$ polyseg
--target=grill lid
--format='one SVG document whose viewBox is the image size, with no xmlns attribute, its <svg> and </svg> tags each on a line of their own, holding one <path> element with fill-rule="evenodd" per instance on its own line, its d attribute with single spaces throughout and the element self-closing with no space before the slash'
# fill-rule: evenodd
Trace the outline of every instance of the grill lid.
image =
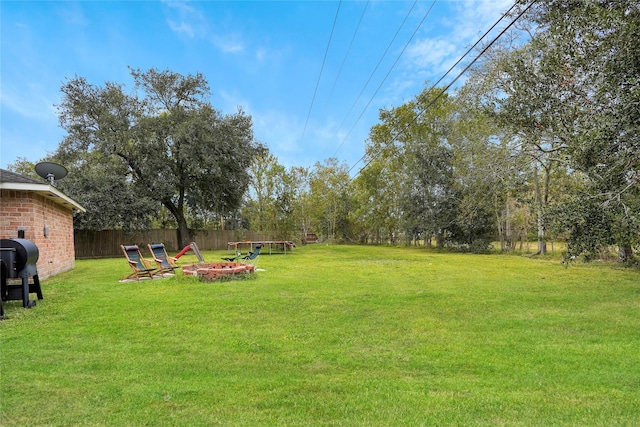
<svg viewBox="0 0 640 427">
<path fill-rule="evenodd" d="M 31 274 L 35 274 L 35 266 L 39 258 L 39 252 L 37 247 L 31 240 L 17 238 L 15 239 L 0 239 L 0 248 L 11 248 L 15 250 L 13 257 L 14 259 L 14 266 L 7 265 L 6 267 L 10 269 L 15 269 L 16 274 L 23 271 L 27 266 Z"/>
</svg>

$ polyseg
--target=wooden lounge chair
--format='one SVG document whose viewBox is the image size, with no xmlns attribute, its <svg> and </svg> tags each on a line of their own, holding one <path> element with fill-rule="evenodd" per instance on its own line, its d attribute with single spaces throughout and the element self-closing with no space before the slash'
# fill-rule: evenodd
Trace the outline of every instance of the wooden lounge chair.
<svg viewBox="0 0 640 427">
<path fill-rule="evenodd" d="M 138 280 L 142 277 L 153 278 L 157 271 L 149 260 L 144 259 L 137 245 L 121 245 L 122 250 L 132 270 L 132 273 L 122 278 L 122 281 L 131 279 Z"/>
<path fill-rule="evenodd" d="M 172 257 L 168 256 L 165 246 L 162 242 L 158 244 L 148 244 L 149 249 L 153 256 L 156 264 L 157 268 L 159 274 L 172 273 L 181 266 L 176 265 L 177 258 Z"/>
</svg>

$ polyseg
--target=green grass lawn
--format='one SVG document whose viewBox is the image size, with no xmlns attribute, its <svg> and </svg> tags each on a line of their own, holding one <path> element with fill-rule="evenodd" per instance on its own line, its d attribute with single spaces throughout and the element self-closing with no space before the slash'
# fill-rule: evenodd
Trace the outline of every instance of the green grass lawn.
<svg viewBox="0 0 640 427">
<path fill-rule="evenodd" d="M 124 258 L 78 261 L 75 270 L 43 281 L 44 298 L 31 310 L 22 309 L 21 302 L 6 302 L 7 320 L 0 322 L 0 425 L 5 426 L 158 426 L 269 425 L 312 426 L 476 425 L 499 426 L 640 426 L 640 272 L 601 265 L 562 266 L 558 259 L 494 255 L 453 254 L 412 248 L 341 246 L 306 246 L 289 255 L 262 256 L 254 279 L 206 283 L 184 276 L 161 280 L 121 283 L 117 280 L 129 272 Z M 204 252 L 206 260 L 216 261 L 227 252 Z"/>
</svg>

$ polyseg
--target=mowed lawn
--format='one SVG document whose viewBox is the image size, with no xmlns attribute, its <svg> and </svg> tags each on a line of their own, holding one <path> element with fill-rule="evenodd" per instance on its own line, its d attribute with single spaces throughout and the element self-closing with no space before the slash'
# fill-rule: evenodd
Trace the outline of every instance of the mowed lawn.
<svg viewBox="0 0 640 427">
<path fill-rule="evenodd" d="M 394 426 L 398 425 L 575 426 L 640 426 L 640 272 L 603 265 L 578 265 L 565 268 L 558 260 L 499 255 L 450 254 L 415 248 L 316 245 L 297 248 L 294 254 L 261 256 L 254 279 L 207 283 L 181 276 L 162 280 L 121 283 L 117 280 L 129 272 L 124 258 L 78 261 L 75 270 L 43 281 L 44 298 L 31 310 L 22 309 L 19 301 L 6 303 L 7 320 L 0 322 L 0 426 L 212 426 L 216 425 L 263 426 Z M 225 251 L 203 253 L 207 261 L 218 261 Z"/>
</svg>

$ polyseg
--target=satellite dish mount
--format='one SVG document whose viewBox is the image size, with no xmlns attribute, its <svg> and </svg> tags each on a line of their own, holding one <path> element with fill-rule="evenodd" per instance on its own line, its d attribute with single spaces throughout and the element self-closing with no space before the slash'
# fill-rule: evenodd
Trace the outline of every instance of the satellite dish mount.
<svg viewBox="0 0 640 427">
<path fill-rule="evenodd" d="M 68 173 L 67 169 L 63 166 L 55 163 L 47 162 L 41 162 L 35 165 L 36 173 L 41 177 L 48 181 L 49 181 L 50 185 L 55 186 L 55 180 L 59 180 L 65 177 Z"/>
</svg>

